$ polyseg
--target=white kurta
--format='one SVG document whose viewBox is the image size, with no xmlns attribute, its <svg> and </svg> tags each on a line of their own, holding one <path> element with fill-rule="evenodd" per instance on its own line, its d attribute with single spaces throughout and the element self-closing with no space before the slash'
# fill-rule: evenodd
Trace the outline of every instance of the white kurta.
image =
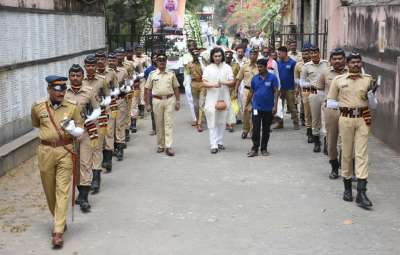
<svg viewBox="0 0 400 255">
<path fill-rule="evenodd" d="M 228 113 L 231 104 L 230 99 L 229 87 L 227 86 L 223 85 L 219 88 L 208 88 L 205 103 L 205 115 L 207 120 L 207 124 L 208 128 L 213 128 L 217 126 L 224 125 L 227 123 Z M 233 73 L 231 67 L 225 63 L 218 64 L 220 65 L 212 64 L 208 65 L 205 69 L 203 73 L 203 79 L 209 81 L 207 82 L 216 83 L 219 81 L 233 81 Z M 218 111 L 215 109 L 216 101 L 223 99 L 227 105 L 227 109 L 223 111 Z"/>
</svg>

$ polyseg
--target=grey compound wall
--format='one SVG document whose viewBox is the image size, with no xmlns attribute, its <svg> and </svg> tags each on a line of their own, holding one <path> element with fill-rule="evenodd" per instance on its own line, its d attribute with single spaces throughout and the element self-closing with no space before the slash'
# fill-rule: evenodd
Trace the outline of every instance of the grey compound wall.
<svg viewBox="0 0 400 255">
<path fill-rule="evenodd" d="M 36 101 L 46 97 L 46 84 L 44 79 L 48 74 L 66 75 L 69 67 L 74 63 L 81 63 L 85 55 L 105 47 L 105 17 L 100 15 L 86 15 L 82 13 L 76 13 L 72 14 L 65 12 L 52 13 L 51 11 L 29 11 L 14 9 L 0 9 L 0 146 L 26 133 L 32 129 L 30 121 L 30 113 L 31 105 Z"/>
</svg>

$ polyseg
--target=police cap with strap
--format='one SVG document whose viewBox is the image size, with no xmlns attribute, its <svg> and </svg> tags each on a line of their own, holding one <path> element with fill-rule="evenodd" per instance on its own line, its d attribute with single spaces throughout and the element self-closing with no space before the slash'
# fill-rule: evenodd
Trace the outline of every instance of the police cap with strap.
<svg viewBox="0 0 400 255">
<path fill-rule="evenodd" d="M 69 79 L 66 77 L 54 75 L 49 75 L 51 76 L 47 76 L 45 79 L 48 84 L 48 86 L 52 86 L 52 89 L 56 91 L 61 92 L 65 90 L 66 90 L 67 86 L 66 85 L 66 81 Z"/>
<path fill-rule="evenodd" d="M 105 58 L 106 57 L 106 53 L 103 51 L 98 51 L 100 52 L 96 52 L 95 55 L 96 58 Z"/>
<path fill-rule="evenodd" d="M 96 64 L 97 60 L 96 61 L 96 56 L 93 54 L 91 54 L 87 56 L 84 61 L 85 64 Z"/>
</svg>

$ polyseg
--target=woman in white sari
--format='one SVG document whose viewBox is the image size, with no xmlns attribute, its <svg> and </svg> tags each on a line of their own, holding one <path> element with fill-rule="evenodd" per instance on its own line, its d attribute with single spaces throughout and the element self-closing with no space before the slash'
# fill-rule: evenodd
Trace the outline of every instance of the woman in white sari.
<svg viewBox="0 0 400 255">
<path fill-rule="evenodd" d="M 230 98 L 229 87 L 234 85 L 234 79 L 231 67 L 224 62 L 224 51 L 220 48 L 215 48 L 211 50 L 210 57 L 210 64 L 205 69 L 203 73 L 203 81 L 204 85 L 207 89 L 207 93 L 205 103 L 205 114 L 209 131 L 211 149 L 211 153 L 214 154 L 220 150 L 224 150 L 225 148 L 223 144 L 223 135 L 228 117 L 228 111 L 231 103 Z M 216 106 L 218 100 L 224 100 L 227 109 L 217 111 Z"/>
</svg>

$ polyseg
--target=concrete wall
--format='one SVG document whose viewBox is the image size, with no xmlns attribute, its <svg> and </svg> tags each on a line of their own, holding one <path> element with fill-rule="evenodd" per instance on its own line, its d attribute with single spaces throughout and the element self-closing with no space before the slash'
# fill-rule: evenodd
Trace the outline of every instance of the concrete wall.
<svg viewBox="0 0 400 255">
<path fill-rule="evenodd" d="M 74 63 L 81 63 L 85 55 L 89 53 L 105 47 L 105 19 L 99 12 L 99 1 L 92 5 L 88 5 L 79 0 L 0 0 L 0 116 L 0 146 L 13 140 L 31 130 L 30 115 L 30 110 L 32 103 L 46 96 L 46 85 L 44 77 L 50 74 L 67 75 L 68 68 Z M 85 9 L 90 9 L 90 14 L 86 13 Z"/>
<path fill-rule="evenodd" d="M 349 51 L 355 50 L 361 53 L 364 58 L 366 72 L 376 77 L 379 75 L 383 75 L 382 86 L 378 92 L 379 106 L 376 112 L 374 112 L 373 131 L 374 135 L 382 140 L 397 151 L 400 151 L 400 130 L 399 123 L 400 121 L 398 113 L 400 101 L 399 82 L 399 70 L 400 42 L 399 38 L 400 32 L 400 5 L 393 5 L 394 0 L 389 2 L 392 4 L 380 4 L 375 1 L 373 5 L 368 4 L 368 1 L 351 1 L 351 6 L 341 6 L 340 0 L 321 0 L 321 12 L 320 23 L 326 18 L 329 24 L 328 43 L 328 50 L 338 47 L 342 47 Z"/>
</svg>

